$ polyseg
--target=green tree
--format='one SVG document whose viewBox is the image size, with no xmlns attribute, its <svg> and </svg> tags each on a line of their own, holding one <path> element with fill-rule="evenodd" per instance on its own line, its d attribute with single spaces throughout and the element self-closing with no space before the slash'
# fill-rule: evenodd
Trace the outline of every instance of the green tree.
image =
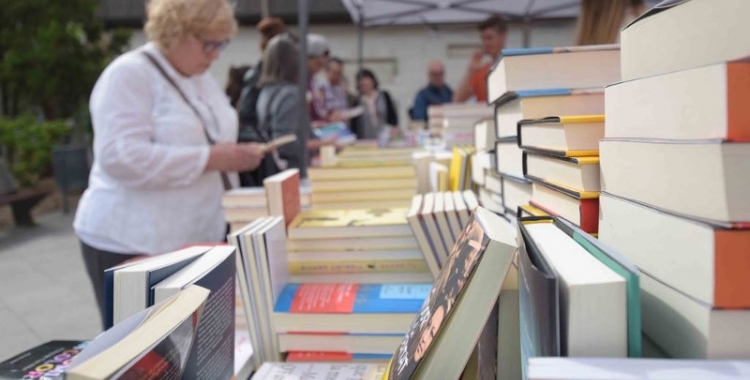
<svg viewBox="0 0 750 380">
<path fill-rule="evenodd" d="M 95 17 L 99 0 L 2 0 L 2 11 L 0 15 L 0 94 L 3 116 L 13 118 L 30 111 L 41 111 L 46 120 L 68 119 L 74 116 L 87 101 L 94 83 L 107 63 L 126 48 L 130 39 L 130 32 L 126 30 L 105 31 L 102 22 Z"/>
</svg>

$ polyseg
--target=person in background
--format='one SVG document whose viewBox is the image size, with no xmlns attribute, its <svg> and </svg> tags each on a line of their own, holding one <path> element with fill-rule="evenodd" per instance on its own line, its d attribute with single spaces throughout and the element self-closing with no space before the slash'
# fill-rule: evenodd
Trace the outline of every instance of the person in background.
<svg viewBox="0 0 750 380">
<path fill-rule="evenodd" d="M 612 0 L 608 1 L 590 0 L 583 0 L 581 3 L 581 11 L 578 20 L 576 30 L 576 45 L 585 45 L 610 44 L 619 42 L 619 32 L 632 21 L 646 10 L 646 8 L 644 0 Z"/>
<path fill-rule="evenodd" d="M 359 122 L 355 132 L 359 139 L 384 139 L 384 135 L 391 136 L 398 134 L 398 115 L 391 96 L 387 91 L 380 90 L 377 79 L 372 71 L 367 69 L 361 69 L 356 76 L 360 98 L 360 102 L 365 108 L 364 114 L 359 118 Z"/>
<path fill-rule="evenodd" d="M 326 66 L 325 77 L 323 81 L 319 84 L 319 91 L 322 92 L 326 112 L 329 121 L 345 121 L 340 115 L 341 112 L 349 108 L 347 95 L 345 85 L 343 78 L 344 62 L 338 58 L 334 57 L 329 59 Z"/>
<path fill-rule="evenodd" d="M 428 108 L 432 105 L 438 105 L 452 102 L 453 96 L 453 91 L 445 82 L 445 69 L 443 63 L 438 61 L 433 61 L 428 66 L 428 74 L 429 82 L 427 86 L 419 91 L 416 96 L 414 101 L 414 105 L 410 116 L 414 120 L 420 120 L 427 121 L 428 117 Z"/>
<path fill-rule="evenodd" d="M 97 80 L 90 98 L 90 109 L 94 135 L 94 160 L 88 186 L 79 204 L 73 226 L 81 244 L 83 259 L 94 289 L 103 321 L 105 312 L 103 302 L 104 270 L 140 255 L 157 255 L 197 243 L 222 242 L 227 231 L 221 204 L 225 190 L 238 182 L 233 172 L 255 169 L 265 155 L 262 145 L 237 143 L 238 122 L 236 112 L 208 70 L 237 30 L 233 8 L 226 0 L 151 0 L 148 4 L 145 31 L 150 42 L 120 56 L 110 63 Z"/>
<path fill-rule="evenodd" d="M 263 68 L 263 59 L 261 58 L 256 65 L 245 74 L 238 108 L 240 123 L 240 141 L 248 141 L 245 136 L 248 133 L 252 134 L 252 127 L 258 124 L 256 109 L 257 98 L 260 92 L 260 88 L 258 84 Z M 264 52 L 269 41 L 276 36 L 286 32 L 286 27 L 284 23 L 281 19 L 277 18 L 266 17 L 259 22 L 256 27 L 260 34 L 260 48 L 261 54 Z"/>
<path fill-rule="evenodd" d="M 306 129 L 302 127 L 298 112 L 304 105 L 297 83 L 298 77 L 298 50 L 294 42 L 288 37 L 281 35 L 273 38 L 269 41 L 263 57 L 264 65 L 259 84 L 261 88 L 257 104 L 257 111 L 259 122 L 257 131 L 264 136 L 253 136 L 259 140 L 271 140 L 286 135 L 293 134 L 297 135 L 297 141 L 278 148 L 277 158 L 283 161 L 282 165 L 288 168 L 298 168 L 302 178 L 306 178 L 306 170 L 304 158 L 305 146 L 307 140 Z M 260 177 L 256 179 L 260 187 L 264 178 Z"/>
<path fill-rule="evenodd" d="M 493 63 L 500 55 L 505 45 L 507 36 L 507 26 L 504 20 L 501 16 L 496 15 L 490 17 L 478 26 L 480 32 L 482 43 L 481 49 L 475 52 L 472 56 L 464 76 L 454 94 L 453 102 L 465 102 L 473 96 L 477 102 L 485 102 L 487 99 L 487 93 L 486 78 Z"/>
<path fill-rule="evenodd" d="M 311 125 L 311 131 L 307 145 L 308 150 L 312 155 L 316 155 L 320 148 L 327 145 L 335 145 L 336 140 L 336 136 L 332 135 L 323 139 L 318 139 L 312 132 L 312 128 L 318 128 L 329 124 L 328 113 L 326 106 L 325 95 L 316 84 L 316 75 L 327 66 L 330 52 L 328 41 L 324 36 L 317 34 L 307 34 L 307 55 L 308 89 L 306 99 L 308 106 L 309 118 Z"/>
<path fill-rule="evenodd" d="M 227 84 L 225 90 L 225 92 L 233 108 L 237 108 L 242 89 L 244 78 L 245 75 L 250 68 L 250 66 L 246 65 L 239 66 L 231 66 L 228 73 Z"/>
</svg>

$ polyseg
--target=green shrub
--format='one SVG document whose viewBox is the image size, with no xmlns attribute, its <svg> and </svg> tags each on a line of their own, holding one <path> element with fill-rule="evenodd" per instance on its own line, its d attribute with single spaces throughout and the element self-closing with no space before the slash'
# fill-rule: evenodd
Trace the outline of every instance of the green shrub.
<svg viewBox="0 0 750 380">
<path fill-rule="evenodd" d="M 57 120 L 53 121 L 41 122 L 31 115 L 24 115 L 14 119 L 0 119 L 0 145 L 3 150 L 3 154 L 14 177 L 20 187 L 32 187 L 44 176 L 50 173 L 51 164 L 52 148 L 60 143 L 70 135 L 71 128 L 66 122 Z"/>
</svg>

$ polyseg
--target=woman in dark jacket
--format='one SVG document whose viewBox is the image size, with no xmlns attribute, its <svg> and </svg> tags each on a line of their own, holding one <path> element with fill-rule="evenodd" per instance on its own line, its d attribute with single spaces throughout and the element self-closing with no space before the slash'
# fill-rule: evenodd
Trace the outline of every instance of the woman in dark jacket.
<svg viewBox="0 0 750 380">
<path fill-rule="evenodd" d="M 399 127 L 397 111 L 390 95 L 387 91 L 379 90 L 378 82 L 373 72 L 367 69 L 362 69 L 357 75 L 357 84 L 360 95 L 359 99 L 361 104 L 365 109 L 364 114 L 360 117 L 356 131 L 358 139 L 382 139 L 384 135 L 389 136 L 394 134 Z"/>
</svg>

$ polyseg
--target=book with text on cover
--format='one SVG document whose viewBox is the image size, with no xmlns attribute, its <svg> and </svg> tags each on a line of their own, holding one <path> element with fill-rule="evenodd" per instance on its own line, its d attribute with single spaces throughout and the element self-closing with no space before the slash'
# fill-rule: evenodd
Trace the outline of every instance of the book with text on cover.
<svg viewBox="0 0 750 380">
<path fill-rule="evenodd" d="M 395 236 L 407 236 L 411 235 L 406 218 L 407 208 L 384 208 L 382 209 L 359 209 L 337 210 L 305 210 L 296 217 L 289 226 L 289 239 L 313 239 L 340 238 L 355 236 L 363 237 L 368 236 L 374 237 Z"/>
<path fill-rule="evenodd" d="M 79 354 L 88 344 L 88 342 L 82 341 L 51 341 L 25 351 L 6 360 L 0 364 L 0 380 L 21 380 L 30 379 L 57 380 L 63 378 L 65 369 L 69 366 L 73 358 Z"/>
<path fill-rule="evenodd" d="M 513 230 L 502 218 L 483 208 L 479 207 L 453 247 L 447 263 L 441 270 L 427 299 L 422 306 L 402 343 L 397 349 L 384 379 L 394 380 L 415 379 L 454 379 L 459 378 L 471 356 L 481 333 L 494 307 L 516 254 L 516 243 Z"/>
<path fill-rule="evenodd" d="M 379 380 L 385 370 L 385 365 L 381 364 L 353 363 L 301 363 L 289 362 L 279 363 L 267 362 L 253 375 L 252 380 L 365 380 Z"/>
</svg>

